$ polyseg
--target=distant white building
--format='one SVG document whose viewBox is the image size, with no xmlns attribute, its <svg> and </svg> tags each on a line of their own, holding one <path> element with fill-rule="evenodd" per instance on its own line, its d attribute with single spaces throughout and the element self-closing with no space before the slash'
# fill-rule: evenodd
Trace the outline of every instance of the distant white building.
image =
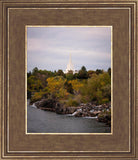
<svg viewBox="0 0 138 160">
<path fill-rule="evenodd" d="M 71 55 L 70 53 L 69 60 L 69 64 L 68 62 L 67 67 L 64 73 L 67 73 L 72 72 L 74 75 L 74 73 L 78 73 L 78 71 L 74 69 L 73 63 L 72 62 Z"/>
</svg>

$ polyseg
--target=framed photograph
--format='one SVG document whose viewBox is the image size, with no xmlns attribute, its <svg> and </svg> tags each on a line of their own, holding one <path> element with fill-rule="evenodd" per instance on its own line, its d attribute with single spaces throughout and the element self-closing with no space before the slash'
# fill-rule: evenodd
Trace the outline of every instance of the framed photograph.
<svg viewBox="0 0 138 160">
<path fill-rule="evenodd" d="M 138 157 L 137 145 L 138 132 L 137 123 L 138 119 L 137 110 L 137 35 L 137 0 L 131 1 L 119 0 L 110 2 L 102 0 L 96 1 L 73 1 L 75 0 L 65 1 L 55 0 L 51 2 L 47 0 L 36 1 L 16 0 L 0 0 L 0 30 L 1 70 L 0 74 L 1 80 L 1 110 L 1 128 L 1 159 L 89 159 L 121 159 L 136 160 Z"/>
<path fill-rule="evenodd" d="M 111 99 L 111 57 L 112 51 L 111 47 L 112 35 L 112 26 L 39 26 L 26 26 L 26 32 L 27 70 L 27 106 L 26 123 L 27 133 L 75 133 L 112 133 L 110 129 L 114 127 L 111 124 L 111 114 L 112 110 Z M 70 55 L 67 51 L 70 50 Z"/>
</svg>

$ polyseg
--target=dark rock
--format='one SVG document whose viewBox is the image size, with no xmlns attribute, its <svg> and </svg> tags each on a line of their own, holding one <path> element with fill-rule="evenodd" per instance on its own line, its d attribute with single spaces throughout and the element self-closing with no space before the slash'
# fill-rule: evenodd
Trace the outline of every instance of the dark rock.
<svg viewBox="0 0 138 160">
<path fill-rule="evenodd" d="M 100 122 L 106 123 L 107 125 L 111 126 L 111 114 L 108 112 L 104 112 L 106 113 L 102 112 L 98 115 L 98 119 L 96 119 Z"/>
<path fill-rule="evenodd" d="M 96 116 L 100 113 L 102 112 L 100 111 L 93 111 L 95 112 L 90 112 L 91 117 L 95 117 Z"/>
<path fill-rule="evenodd" d="M 77 107 L 65 107 L 64 104 L 62 104 L 58 102 L 56 104 L 55 111 L 56 113 L 61 114 L 73 114 L 77 109 Z"/>
<path fill-rule="evenodd" d="M 64 106 L 61 104 L 60 103 L 56 103 L 55 110 L 56 113 L 61 114 L 66 114 L 64 113 L 65 111 L 64 110 Z"/>
<path fill-rule="evenodd" d="M 54 99 L 43 99 L 40 101 L 35 102 L 35 106 L 38 108 L 46 110 L 47 109 L 51 110 L 55 110 L 56 102 L 56 100 Z"/>
<path fill-rule="evenodd" d="M 83 113 L 79 111 L 75 114 L 75 117 L 82 117 Z"/>
<path fill-rule="evenodd" d="M 98 116 L 98 121 L 101 122 L 107 123 L 109 126 L 111 123 L 111 115 L 109 113 L 110 103 L 108 104 L 104 104 L 96 106 L 97 105 L 90 103 L 86 103 L 88 104 L 81 103 L 80 106 L 76 107 L 67 107 L 63 104 L 57 101 L 56 99 L 52 98 L 46 98 L 48 99 L 43 99 L 39 101 L 35 102 L 35 106 L 43 110 L 49 111 L 53 111 L 57 113 L 58 114 L 71 114 L 76 117 L 86 117 L 86 116 L 90 117 L 94 117 Z"/>
</svg>

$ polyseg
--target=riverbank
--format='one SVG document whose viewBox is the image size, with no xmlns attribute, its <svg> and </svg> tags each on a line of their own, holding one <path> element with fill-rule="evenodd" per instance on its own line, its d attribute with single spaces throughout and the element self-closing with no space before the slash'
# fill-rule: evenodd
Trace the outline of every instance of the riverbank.
<svg viewBox="0 0 138 160">
<path fill-rule="evenodd" d="M 33 104 L 34 105 L 38 108 L 42 110 L 54 112 L 58 114 L 63 114 L 61 115 L 70 114 L 75 117 L 92 117 L 97 119 L 97 121 L 105 123 L 109 126 L 111 126 L 111 104 L 109 103 L 104 104 L 100 105 L 97 105 L 93 103 L 85 103 L 87 104 L 82 103 L 78 106 L 77 107 L 71 106 L 66 106 L 63 104 L 59 102 L 54 99 L 43 99 L 39 101 L 38 101 Z"/>
</svg>

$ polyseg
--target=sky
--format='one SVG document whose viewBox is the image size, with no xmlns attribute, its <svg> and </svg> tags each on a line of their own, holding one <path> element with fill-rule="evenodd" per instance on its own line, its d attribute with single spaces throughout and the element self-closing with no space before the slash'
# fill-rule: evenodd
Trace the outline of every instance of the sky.
<svg viewBox="0 0 138 160">
<path fill-rule="evenodd" d="M 44 69 L 48 70 L 53 71 L 60 69 L 64 71 L 66 70 L 69 59 L 69 56 L 71 53 L 72 61 L 75 70 L 80 70 L 82 66 L 85 66 L 87 70 L 91 70 L 102 69 L 107 70 L 110 66 L 111 68 L 111 27 L 70 27 L 65 26 L 63 27 L 27 27 L 27 71 L 32 71 L 33 67 L 38 67 L 38 69 Z"/>
</svg>

